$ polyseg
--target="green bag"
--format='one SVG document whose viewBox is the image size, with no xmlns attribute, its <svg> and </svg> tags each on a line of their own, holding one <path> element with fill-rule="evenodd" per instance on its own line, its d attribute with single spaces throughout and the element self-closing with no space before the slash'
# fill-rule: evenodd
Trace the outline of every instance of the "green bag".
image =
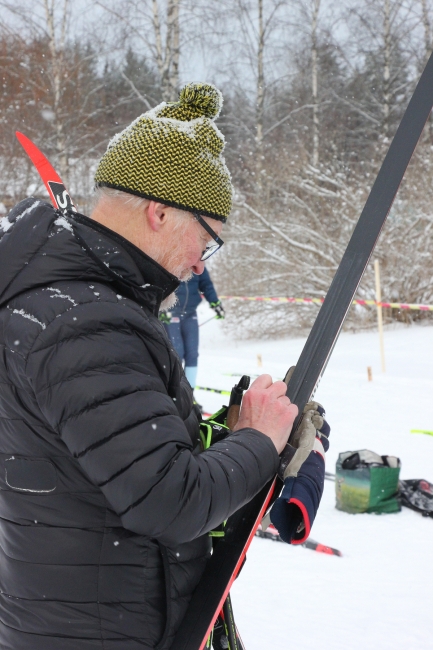
<svg viewBox="0 0 433 650">
<path fill-rule="evenodd" d="M 368 450 L 340 452 L 336 465 L 336 508 L 349 513 L 392 513 L 401 511 L 401 505 L 398 494 L 398 485 L 401 462 L 399 458 L 392 456 L 380 456 Z"/>
</svg>

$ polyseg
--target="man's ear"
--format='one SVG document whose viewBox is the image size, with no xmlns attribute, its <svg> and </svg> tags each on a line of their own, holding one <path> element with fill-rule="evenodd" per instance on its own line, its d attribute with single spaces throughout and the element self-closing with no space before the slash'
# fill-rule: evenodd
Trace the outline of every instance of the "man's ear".
<svg viewBox="0 0 433 650">
<path fill-rule="evenodd" d="M 161 203 L 154 201 L 150 201 L 147 207 L 147 216 L 149 225 L 152 230 L 156 232 L 160 231 L 167 221 L 168 217 L 167 210 L 167 206 Z"/>
</svg>

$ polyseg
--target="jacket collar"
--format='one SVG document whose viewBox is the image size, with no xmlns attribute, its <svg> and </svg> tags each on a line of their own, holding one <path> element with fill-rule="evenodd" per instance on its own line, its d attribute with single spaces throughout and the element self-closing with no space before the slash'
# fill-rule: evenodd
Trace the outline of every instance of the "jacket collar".
<svg viewBox="0 0 433 650">
<path fill-rule="evenodd" d="M 103 272 L 130 297 L 141 304 L 145 303 L 157 316 L 161 301 L 177 289 L 180 283 L 178 279 L 154 260 L 125 238 L 101 224 L 79 213 L 68 212 L 66 217 L 73 227 L 74 235 L 77 240 Z"/>
</svg>

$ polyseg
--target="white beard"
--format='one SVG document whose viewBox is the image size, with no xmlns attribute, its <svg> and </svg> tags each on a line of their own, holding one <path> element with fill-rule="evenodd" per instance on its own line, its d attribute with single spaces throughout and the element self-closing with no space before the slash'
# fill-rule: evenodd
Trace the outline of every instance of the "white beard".
<svg viewBox="0 0 433 650">
<path fill-rule="evenodd" d="M 159 311 L 167 311 L 172 308 L 176 304 L 177 300 L 177 296 L 175 292 L 173 292 L 162 301 L 160 307 Z M 186 271 L 182 272 L 182 270 L 177 270 L 179 271 L 172 274 L 178 277 L 181 282 L 185 282 L 190 280 L 193 274 L 193 271 Z"/>
<path fill-rule="evenodd" d="M 160 306 L 159 311 L 167 311 L 171 309 L 175 305 L 177 301 L 177 297 L 175 292 L 171 293 L 170 295 L 162 301 Z"/>
</svg>

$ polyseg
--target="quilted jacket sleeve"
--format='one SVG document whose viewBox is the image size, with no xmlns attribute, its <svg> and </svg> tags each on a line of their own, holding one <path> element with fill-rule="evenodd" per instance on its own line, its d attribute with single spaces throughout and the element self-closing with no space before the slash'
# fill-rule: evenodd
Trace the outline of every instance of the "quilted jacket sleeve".
<svg viewBox="0 0 433 650">
<path fill-rule="evenodd" d="M 26 373 L 44 417 L 62 439 L 88 476 L 102 491 L 126 528 L 170 545 L 189 541 L 209 531 L 254 496 L 276 471 L 279 459 L 273 444 L 268 437 L 252 429 L 238 431 L 200 455 L 193 457 L 190 437 L 161 376 L 162 369 L 169 358 L 161 337 L 152 332 L 152 327 L 143 335 L 143 316 L 126 307 L 122 310 L 109 303 L 100 302 L 80 306 L 55 319 L 39 336 L 28 359 Z"/>
</svg>

